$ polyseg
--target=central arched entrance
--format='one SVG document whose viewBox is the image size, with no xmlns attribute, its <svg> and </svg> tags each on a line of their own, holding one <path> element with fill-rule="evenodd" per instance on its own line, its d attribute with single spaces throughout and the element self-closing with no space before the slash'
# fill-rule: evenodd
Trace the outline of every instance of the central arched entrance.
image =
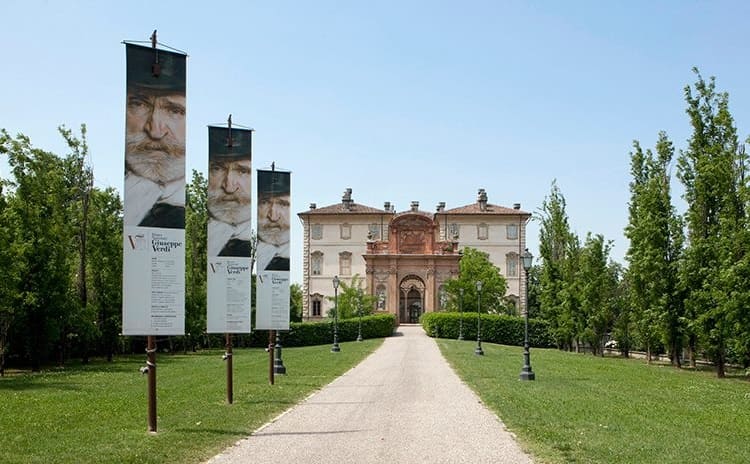
<svg viewBox="0 0 750 464">
<path fill-rule="evenodd" d="M 424 310 L 424 304 L 425 286 L 424 281 L 419 277 L 414 275 L 410 275 L 402 279 L 400 286 L 399 313 L 399 323 L 417 323 Z"/>
</svg>

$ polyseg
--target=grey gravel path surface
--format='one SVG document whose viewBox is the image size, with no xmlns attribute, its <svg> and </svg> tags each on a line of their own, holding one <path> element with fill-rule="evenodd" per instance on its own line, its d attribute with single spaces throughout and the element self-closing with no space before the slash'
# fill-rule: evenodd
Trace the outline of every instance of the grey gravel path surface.
<svg viewBox="0 0 750 464">
<path fill-rule="evenodd" d="M 523 452 L 502 423 L 456 375 L 441 355 L 435 341 L 425 335 L 421 326 L 401 325 L 396 336 L 386 339 L 383 345 L 360 364 L 273 421 L 210 460 L 209 464 L 286 462 L 295 463 L 532 463 L 530 457 Z"/>
</svg>

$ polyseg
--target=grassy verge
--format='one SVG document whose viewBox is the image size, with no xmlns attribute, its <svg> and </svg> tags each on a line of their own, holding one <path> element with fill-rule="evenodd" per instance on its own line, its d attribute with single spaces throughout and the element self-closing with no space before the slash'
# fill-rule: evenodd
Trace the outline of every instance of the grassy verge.
<svg viewBox="0 0 750 464">
<path fill-rule="evenodd" d="M 475 343 L 441 339 L 438 343 L 444 355 L 457 372 L 518 437 L 520 443 L 541 462 L 620 463 L 750 463 L 750 382 L 743 378 L 717 380 L 711 373 L 680 370 L 667 366 L 648 366 L 641 360 L 594 357 L 541 349 L 531 350 L 532 366 L 538 380 L 523 383 L 517 379 L 523 363 L 521 348 L 489 344 L 483 345 L 486 355 L 482 357 L 472 354 Z"/>
<path fill-rule="evenodd" d="M 147 434 L 147 379 L 137 371 L 144 364 L 145 356 L 121 358 L 112 363 L 99 362 L 35 375 L 23 375 L 0 378 L 0 463 L 197 463 L 208 459 L 354 366 L 382 343 L 382 339 L 341 343 L 341 353 L 332 354 L 328 345 L 285 349 L 283 356 L 288 375 L 277 376 L 274 387 L 268 384 L 268 354 L 262 349 L 234 350 L 234 405 L 226 404 L 226 368 L 219 351 L 185 355 L 157 355 L 158 435 Z"/>
</svg>

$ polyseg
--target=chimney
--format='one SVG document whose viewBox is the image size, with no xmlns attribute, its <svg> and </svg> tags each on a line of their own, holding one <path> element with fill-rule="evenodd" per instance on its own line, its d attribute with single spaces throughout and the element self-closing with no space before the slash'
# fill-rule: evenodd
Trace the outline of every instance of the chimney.
<svg viewBox="0 0 750 464">
<path fill-rule="evenodd" d="M 411 210 L 412 212 L 416 212 L 418 211 L 419 203 L 418 201 L 412 201 L 411 204 Z"/>
<path fill-rule="evenodd" d="M 311 210 L 315 210 L 316 208 L 316 203 L 310 203 L 309 208 Z"/>
<path fill-rule="evenodd" d="M 439 202 L 436 209 L 438 213 L 439 212 L 443 212 L 445 208 L 446 205 L 445 202 Z"/>
<path fill-rule="evenodd" d="M 391 203 L 389 201 L 385 201 L 387 202 L 384 202 L 384 210 L 387 212 L 391 212 Z"/>
<path fill-rule="evenodd" d="M 480 209 L 480 211 L 486 211 L 487 203 L 487 195 L 485 189 L 481 188 L 478 191 L 478 201 L 477 199 Z"/>
<path fill-rule="evenodd" d="M 520 210 L 521 204 L 519 203 L 514 203 L 513 205 L 513 209 L 516 210 Z"/>
</svg>

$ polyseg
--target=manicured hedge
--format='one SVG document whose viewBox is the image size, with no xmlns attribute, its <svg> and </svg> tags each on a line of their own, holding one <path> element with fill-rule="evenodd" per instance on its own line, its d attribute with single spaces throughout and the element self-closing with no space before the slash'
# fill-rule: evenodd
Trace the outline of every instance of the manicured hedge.
<svg viewBox="0 0 750 464">
<path fill-rule="evenodd" d="M 312 322 L 290 323 L 290 331 L 280 331 L 280 343 L 285 347 L 320 345 L 333 343 L 333 320 L 326 320 L 318 322 Z M 392 335 L 396 323 L 395 315 L 390 314 L 362 316 L 362 335 L 364 339 L 388 337 Z M 338 320 L 338 338 L 340 342 L 357 340 L 359 319 Z M 268 342 L 268 331 L 253 332 L 252 346 L 266 346 Z"/>
<path fill-rule="evenodd" d="M 421 319 L 422 326 L 429 336 L 441 338 L 458 338 L 460 319 L 463 318 L 463 337 L 468 340 L 477 338 L 477 313 L 463 313 L 462 317 L 458 312 L 441 312 L 439 313 L 425 313 Z M 524 339 L 524 318 L 505 315 L 481 314 L 481 337 L 483 341 L 500 344 L 522 346 Z M 554 342 L 549 329 L 549 325 L 545 320 L 529 319 L 529 335 L 530 345 L 536 347 L 554 347 Z"/>
</svg>

